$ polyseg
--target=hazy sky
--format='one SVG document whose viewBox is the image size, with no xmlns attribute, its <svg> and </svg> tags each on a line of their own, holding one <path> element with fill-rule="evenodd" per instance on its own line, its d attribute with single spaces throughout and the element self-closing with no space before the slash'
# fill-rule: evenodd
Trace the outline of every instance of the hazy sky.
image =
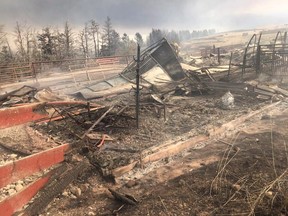
<svg viewBox="0 0 288 216">
<path fill-rule="evenodd" d="M 278 25 L 288 23 L 288 0 L 0 0 L 0 24 L 4 24 L 6 30 L 11 29 L 15 26 L 16 21 L 38 27 L 51 26 L 55 26 L 62 27 L 67 19 L 75 28 L 83 26 L 85 22 L 94 19 L 102 25 L 107 16 L 109 16 L 116 31 L 132 34 L 136 32 L 146 33 L 153 28 L 157 28 L 171 30 L 189 29 L 187 30 L 213 28 L 219 31 L 235 29 L 251 28 L 274 24 Z"/>
</svg>

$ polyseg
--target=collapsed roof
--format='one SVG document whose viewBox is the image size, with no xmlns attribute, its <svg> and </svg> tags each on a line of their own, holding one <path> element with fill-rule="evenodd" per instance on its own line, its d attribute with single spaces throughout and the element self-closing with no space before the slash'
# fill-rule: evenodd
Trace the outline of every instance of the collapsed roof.
<svg viewBox="0 0 288 216">
<path fill-rule="evenodd" d="M 153 84 L 153 80 L 156 78 L 160 79 L 164 82 L 175 81 L 183 80 L 186 76 L 181 66 L 173 49 L 170 45 L 165 38 L 161 39 L 161 40 L 150 46 L 141 52 L 141 56 L 140 71 L 141 80 L 148 84 Z M 136 62 L 132 61 L 120 74 L 109 79 L 99 82 L 92 84 L 81 89 L 73 94 L 75 96 L 81 97 L 85 99 L 92 99 L 101 97 L 105 97 L 106 95 L 113 94 L 114 91 L 119 91 L 117 87 L 121 86 L 121 91 L 128 92 L 131 88 L 131 83 L 135 83 L 134 82 L 136 75 Z M 153 76 L 153 79 L 150 77 Z"/>
</svg>

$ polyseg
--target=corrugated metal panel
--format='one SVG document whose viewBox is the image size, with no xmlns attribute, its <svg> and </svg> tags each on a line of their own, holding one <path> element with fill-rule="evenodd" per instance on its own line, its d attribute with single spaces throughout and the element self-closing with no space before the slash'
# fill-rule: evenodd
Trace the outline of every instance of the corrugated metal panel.
<svg viewBox="0 0 288 216">
<path fill-rule="evenodd" d="M 166 41 L 162 43 L 162 45 L 151 54 L 156 61 L 160 64 L 173 80 L 178 81 L 185 78 L 185 73 L 184 73 L 182 68 L 175 55 L 172 49 L 167 41 Z"/>
<path fill-rule="evenodd" d="M 176 57 L 174 52 L 169 44 L 166 39 L 163 38 L 163 39 L 154 45 L 153 45 L 149 47 L 141 53 L 141 58 L 144 58 L 142 62 L 140 64 L 140 75 L 142 75 L 143 74 L 157 65 L 160 65 L 165 71 L 173 80 L 178 81 L 185 78 L 185 74 L 181 66 Z M 129 79 L 134 79 L 136 75 L 136 66 L 135 62 L 131 62 L 130 64 L 121 74 L 125 77 Z"/>
</svg>

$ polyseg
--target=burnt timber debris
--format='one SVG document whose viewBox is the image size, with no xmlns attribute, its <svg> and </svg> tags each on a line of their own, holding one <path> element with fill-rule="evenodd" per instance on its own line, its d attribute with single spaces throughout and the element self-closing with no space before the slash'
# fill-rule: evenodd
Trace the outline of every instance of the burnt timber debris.
<svg viewBox="0 0 288 216">
<path fill-rule="evenodd" d="M 25 85 L 0 95 L 0 130 L 26 125 L 24 130 L 31 130 L 42 139 L 51 140 L 50 146 L 43 146 L 36 149 L 32 146 L 23 146 L 19 149 L 14 141 L 0 137 L 0 149 L 16 154 L 14 160 L 0 166 L 0 186 L 7 195 L 0 202 L 0 208 L 4 210 L 4 215 L 11 215 L 17 212 L 23 215 L 34 215 L 43 212 L 47 205 L 82 174 L 89 171 L 110 179 L 114 182 L 133 169 L 142 168 L 151 162 L 172 156 L 209 140 L 225 136 L 248 119 L 276 106 L 288 95 L 285 81 L 287 74 L 287 33 L 278 32 L 270 44 L 263 40 L 264 35 L 253 35 L 243 50 L 234 50 L 225 53 L 221 48 L 215 48 L 209 57 L 205 56 L 201 57 L 202 67 L 194 59 L 186 60 L 175 51 L 173 46 L 164 38 L 141 52 L 138 44 L 137 59 L 130 61 L 120 74 L 99 81 L 89 78 L 89 82 L 79 87 L 67 88 L 65 96 L 54 93 L 52 89 Z M 34 175 L 40 171 L 42 175 L 36 175 L 32 183 L 24 185 L 24 188 L 10 195 L 4 188 L 8 185 Z M 124 203 L 137 206 L 138 202 L 133 196 L 120 193 L 109 187 L 112 196 Z M 119 58 L 97 59 L 97 66 L 104 64 L 119 64 Z M 228 101 L 233 97 L 233 105 L 226 110 L 221 104 L 224 95 L 229 96 Z M 230 112 L 234 115 L 239 112 L 246 114 L 235 119 L 231 117 L 227 118 L 228 124 L 219 120 Z M 151 130 L 145 122 L 155 124 L 156 130 Z M 203 66 L 205 61 L 210 62 L 215 56 L 215 62 Z M 278 78 L 279 82 L 271 84 L 270 79 Z M 187 112 L 190 121 L 183 117 L 183 112 Z M 161 129 L 168 134 L 160 138 Z M 256 77 L 265 77 L 267 83 Z M 204 101 L 198 100 L 199 96 L 206 98 Z M 148 113 L 153 115 L 151 119 L 147 118 Z M 250 105 L 254 110 L 246 111 Z M 185 138 L 180 138 L 181 134 L 187 134 Z M 32 202 L 27 206 L 25 205 L 33 198 Z M 193 98 L 185 102 L 186 98 Z M 188 120 L 184 124 L 181 120 Z M 206 127 L 209 122 L 212 126 Z"/>
</svg>

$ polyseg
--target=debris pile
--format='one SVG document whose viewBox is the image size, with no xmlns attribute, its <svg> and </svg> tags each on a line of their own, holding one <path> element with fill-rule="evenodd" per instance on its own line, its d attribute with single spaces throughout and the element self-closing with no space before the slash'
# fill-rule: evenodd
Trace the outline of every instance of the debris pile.
<svg viewBox="0 0 288 216">
<path fill-rule="evenodd" d="M 0 157 L 5 160 L 0 167 L 0 174 L 10 176 L 1 179 L 0 184 L 5 195 L 0 203 L 3 208 L 11 214 L 21 209 L 34 196 L 33 200 L 23 211 L 26 215 L 33 215 L 45 211 L 46 206 L 58 196 L 68 199 L 72 197 L 76 200 L 89 199 L 82 191 L 90 194 L 99 179 L 93 185 L 89 179 L 98 177 L 115 182 L 127 183 L 123 175 L 137 171 L 148 172 L 150 163 L 157 162 L 164 165 L 167 158 L 178 157 L 180 153 L 189 149 L 201 149 L 195 145 L 204 146 L 203 142 L 235 134 L 243 122 L 270 106 L 271 102 L 284 100 L 288 95 L 287 91 L 279 86 L 254 80 L 243 81 L 257 75 L 246 71 L 244 76 L 242 68 L 228 61 L 222 61 L 204 66 L 204 59 L 195 59 L 181 63 L 166 38 L 142 51 L 140 69 L 140 127 L 136 130 L 135 101 L 135 77 L 136 63 L 132 61 L 119 75 L 97 82 L 92 82 L 66 96 L 56 94 L 47 88 L 43 89 L 27 86 L 11 91 L 0 96 L 0 127 L 3 131 L 7 129 L 12 130 L 25 124 L 26 137 L 24 142 L 16 141 L 4 133 L 0 137 L 0 146 L 4 152 Z M 138 204 L 137 199 L 128 193 L 118 191 L 110 185 L 109 190 L 112 195 L 123 203 L 134 205 Z M 31 190 L 27 199 L 11 208 L 11 203 L 15 204 L 15 198 L 7 196 L 15 194 L 16 199 Z M 84 191 L 76 185 L 78 176 L 83 176 L 83 183 L 88 185 Z M 73 181 L 76 186 L 65 190 Z M 227 59 L 228 55 L 222 54 L 220 58 Z M 34 181 L 25 182 L 24 178 L 30 178 Z M 164 201 L 159 197 L 163 206 Z M 115 213 L 123 208 L 119 207 Z"/>
</svg>

